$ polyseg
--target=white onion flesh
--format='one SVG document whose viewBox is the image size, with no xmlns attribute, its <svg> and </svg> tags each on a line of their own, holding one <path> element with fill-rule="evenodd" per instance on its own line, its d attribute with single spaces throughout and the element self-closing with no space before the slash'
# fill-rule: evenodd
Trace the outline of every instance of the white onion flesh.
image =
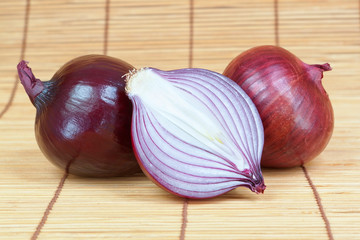
<svg viewBox="0 0 360 240">
<path fill-rule="evenodd" d="M 156 183 L 167 190 L 177 195 L 189 198 L 208 198 L 220 195 L 239 186 L 246 186 L 256 193 L 263 192 L 265 187 L 260 167 L 260 162 L 264 139 L 263 126 L 258 112 L 252 101 L 237 84 L 223 75 L 204 69 L 184 69 L 169 71 L 163 71 L 151 68 L 144 68 L 127 74 L 126 91 L 133 104 L 132 129 L 132 137 L 134 149 L 142 169 Z"/>
</svg>

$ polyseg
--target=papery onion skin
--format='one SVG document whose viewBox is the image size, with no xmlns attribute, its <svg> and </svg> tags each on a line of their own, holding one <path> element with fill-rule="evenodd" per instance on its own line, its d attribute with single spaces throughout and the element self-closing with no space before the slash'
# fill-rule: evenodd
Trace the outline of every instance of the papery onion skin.
<svg viewBox="0 0 360 240">
<path fill-rule="evenodd" d="M 262 167 L 285 168 L 300 166 L 315 158 L 325 149 L 332 135 L 334 124 L 334 118 L 333 109 L 328 95 L 322 85 L 323 72 L 331 70 L 330 64 L 310 65 L 303 62 L 293 54 L 283 48 L 275 46 L 260 46 L 248 50 L 233 59 L 226 68 L 223 74 L 238 83 L 241 87 L 250 97 L 258 108 L 264 126 L 265 138 L 264 149 L 261 162 Z"/>
<path fill-rule="evenodd" d="M 123 75 L 129 72 L 134 67 L 121 60 L 103 55 L 86 55 L 71 60 L 58 70 L 50 81 L 43 82 L 35 77 L 25 61 L 21 61 L 18 65 L 19 76 L 22 83 L 37 111 L 35 122 L 35 133 L 37 142 L 42 152 L 52 163 L 74 175 L 89 177 L 113 177 L 129 175 L 140 171 L 132 150 L 131 141 L 131 122 L 132 106 L 124 91 L 125 84 Z"/>
<path fill-rule="evenodd" d="M 240 186 L 245 186 L 257 193 L 262 193 L 266 189 L 261 171 L 260 164 L 261 155 L 264 138 L 261 120 L 255 106 L 238 85 L 231 80 L 217 73 L 202 69 L 182 69 L 167 71 L 151 68 L 145 68 L 128 73 L 126 90 L 133 103 L 132 130 L 133 147 L 140 166 L 145 174 L 155 183 L 165 190 L 178 196 L 195 199 L 200 199 L 216 197 Z"/>
</svg>

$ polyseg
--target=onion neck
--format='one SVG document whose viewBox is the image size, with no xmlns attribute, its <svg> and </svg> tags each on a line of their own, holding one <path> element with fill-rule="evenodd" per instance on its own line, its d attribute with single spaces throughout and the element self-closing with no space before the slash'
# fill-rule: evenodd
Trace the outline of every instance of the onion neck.
<svg viewBox="0 0 360 240">
<path fill-rule="evenodd" d="M 35 100 L 38 95 L 44 90 L 44 86 L 43 82 L 39 79 L 36 78 L 32 72 L 31 68 L 29 68 L 26 61 L 22 60 L 17 66 L 18 74 L 21 82 L 25 89 L 25 90 L 34 106 L 35 104 Z"/>
<path fill-rule="evenodd" d="M 314 64 L 310 66 L 316 67 L 321 70 L 323 71 L 321 72 L 328 71 L 332 70 L 332 69 L 329 63 L 324 63 L 326 64 Z"/>
<path fill-rule="evenodd" d="M 332 70 L 331 66 L 327 63 L 323 64 L 318 64 L 308 65 L 304 63 L 308 75 L 308 79 L 314 82 L 317 87 L 323 94 L 327 95 L 327 94 L 322 84 L 323 72 Z"/>
<path fill-rule="evenodd" d="M 257 194 L 264 193 L 264 192 L 266 188 L 266 184 L 265 186 L 264 180 L 262 176 L 261 170 L 260 169 L 254 177 L 253 175 L 252 181 L 250 187 L 249 187 L 251 191 L 255 192 Z"/>
<path fill-rule="evenodd" d="M 321 80 L 323 77 L 323 72 L 327 71 L 331 71 L 332 69 L 330 65 L 331 64 L 326 63 L 324 64 L 318 64 L 308 65 L 306 66 L 308 74 L 309 74 L 311 79 L 313 79 L 316 83 L 321 84 Z"/>
<path fill-rule="evenodd" d="M 262 182 L 255 184 L 256 185 L 252 188 L 250 189 L 257 194 L 264 193 L 264 191 L 266 188 L 266 186 L 263 181 Z"/>
</svg>

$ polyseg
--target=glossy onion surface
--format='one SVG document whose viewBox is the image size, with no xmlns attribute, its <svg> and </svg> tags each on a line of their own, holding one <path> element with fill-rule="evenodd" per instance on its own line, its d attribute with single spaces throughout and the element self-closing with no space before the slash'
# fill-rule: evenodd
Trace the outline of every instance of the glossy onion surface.
<svg viewBox="0 0 360 240">
<path fill-rule="evenodd" d="M 263 128 L 259 114 L 255 106 L 249 98 L 236 83 L 220 74 L 204 69 L 182 69 L 170 71 L 163 71 L 151 68 L 145 68 L 133 72 L 127 76 L 128 80 L 126 90 L 133 103 L 134 108 L 132 124 L 132 136 L 134 149 L 140 165 L 145 173 L 156 183 L 168 191 L 180 196 L 190 198 L 208 198 L 220 195 L 240 186 L 244 186 L 257 193 L 263 193 L 265 186 L 260 166 L 260 162 L 264 138 Z"/>
<path fill-rule="evenodd" d="M 131 120 L 132 106 L 124 91 L 125 84 L 123 75 L 129 72 L 133 67 L 123 61 L 103 55 L 87 55 L 72 60 L 57 71 L 50 81 L 43 82 L 35 78 L 25 61 L 19 63 L 18 70 L 21 81 L 32 102 L 37 110 L 35 125 L 36 139 L 41 150 L 51 162 L 63 169 L 67 168 L 70 173 L 81 176 L 98 177 L 110 177 L 127 175 L 140 170 L 133 153 L 131 143 Z"/>
<path fill-rule="evenodd" d="M 309 65 L 304 63 L 294 55 L 285 49 L 274 46 L 259 46 L 251 49 L 239 55 L 228 65 L 223 74 L 238 83 L 254 102 L 260 114 L 264 126 L 265 138 L 264 149 L 261 162 L 261 166 L 279 168 L 300 166 L 316 157 L 325 149 L 332 135 L 334 123 L 333 110 L 328 96 L 321 83 L 323 72 L 331 70 L 329 64 L 317 65 Z"/>
</svg>

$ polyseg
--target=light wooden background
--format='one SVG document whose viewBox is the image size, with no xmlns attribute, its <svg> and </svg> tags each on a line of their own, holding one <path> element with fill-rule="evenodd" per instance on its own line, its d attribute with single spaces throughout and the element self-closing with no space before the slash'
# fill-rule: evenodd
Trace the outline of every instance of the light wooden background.
<svg viewBox="0 0 360 240">
<path fill-rule="evenodd" d="M 225 1 L 205 0 L 156 0 L 150 1 L 142 0 L 1 0 L 0 8 L 0 239 L 219 239 L 274 239 L 360 239 L 360 49 L 359 0 L 281 0 L 277 1 L 255 0 L 229 0 Z M 48 80 L 62 64 L 76 56 L 93 53 L 104 53 L 124 60 L 137 67 L 149 66 L 167 70 L 192 66 L 222 72 L 231 59 L 248 48 L 265 44 L 278 44 L 294 53 L 307 63 L 331 63 L 333 71 L 325 73 L 323 83 L 331 98 L 335 113 L 335 130 L 331 141 L 325 151 L 303 169 L 299 167 L 288 170 L 262 170 L 268 187 L 264 195 L 256 195 L 242 187 L 218 198 L 207 200 L 189 201 L 170 195 L 157 187 L 142 175 L 126 178 L 102 179 L 88 179 L 71 176 L 64 178 L 64 173 L 49 163 L 41 153 L 36 144 L 33 130 L 35 111 L 16 76 L 16 65 L 22 57 L 29 61 L 37 77 L 43 80 Z M 64 180 L 57 198 L 53 197 L 62 180 Z M 316 193 L 321 199 L 321 203 L 315 200 Z"/>
</svg>

